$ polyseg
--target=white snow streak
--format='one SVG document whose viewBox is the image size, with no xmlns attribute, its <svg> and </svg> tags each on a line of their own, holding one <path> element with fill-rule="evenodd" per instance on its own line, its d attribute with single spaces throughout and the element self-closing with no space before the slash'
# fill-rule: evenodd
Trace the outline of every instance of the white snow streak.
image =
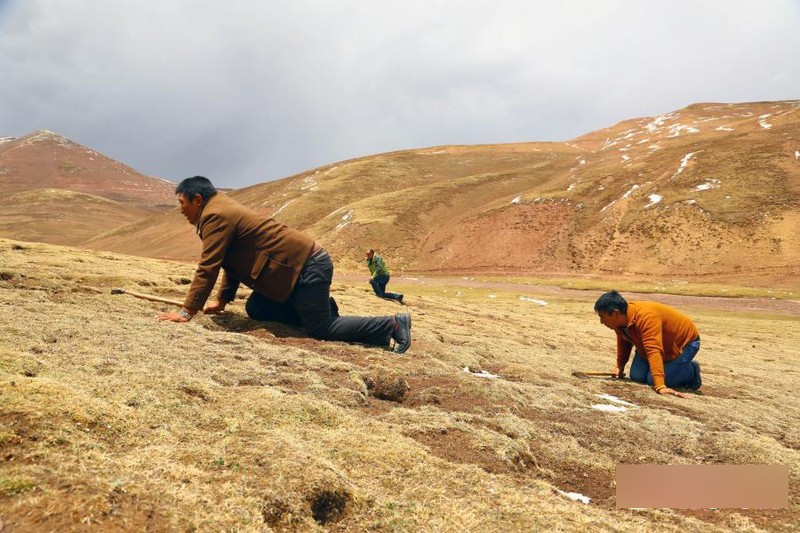
<svg viewBox="0 0 800 533">
<path fill-rule="evenodd" d="M 530 302 L 543 306 L 548 305 L 548 302 L 543 300 L 535 299 L 522 296 L 520 296 L 518 300 Z"/>
<path fill-rule="evenodd" d="M 338 231 L 349 225 L 353 218 L 353 210 L 349 210 L 341 217 L 342 221 L 335 227 L 335 231 Z"/>
<path fill-rule="evenodd" d="M 518 196 L 511 200 L 511 204 L 520 204 L 522 199 L 521 196 Z"/>
<path fill-rule="evenodd" d="M 496 379 L 500 378 L 500 376 L 492 374 L 484 370 L 478 372 L 474 372 L 466 365 L 463 370 L 467 373 L 473 376 L 482 378 L 491 379 Z"/>
<path fill-rule="evenodd" d="M 592 499 L 579 493 L 573 492 L 565 492 L 557 489 L 560 494 L 574 501 L 579 501 L 583 503 L 588 505 Z"/>
<path fill-rule="evenodd" d="M 677 171 L 676 172 L 670 179 L 674 178 L 683 172 L 692 156 L 699 152 L 692 152 L 687 154 L 686 154 L 681 161 L 681 162 Z"/>
<path fill-rule="evenodd" d="M 622 400 L 619 398 L 612 395 L 606 394 L 597 394 L 596 396 L 602 399 L 630 407 L 638 408 L 639 407 L 635 404 Z"/>
<path fill-rule="evenodd" d="M 662 196 L 654 193 L 649 195 L 650 203 L 645 206 L 645 208 L 648 208 L 660 202 L 663 198 Z"/>
<path fill-rule="evenodd" d="M 717 179 L 710 179 L 704 183 L 698 185 L 693 189 L 696 191 L 701 191 L 713 189 L 719 187 L 721 182 Z"/>
<path fill-rule="evenodd" d="M 277 215 L 290 204 L 294 201 L 294 199 L 289 201 L 283 205 L 276 211 L 271 215 L 271 218 L 273 218 Z"/>
<path fill-rule="evenodd" d="M 636 190 L 640 188 L 639 184 L 635 184 L 618 200 L 612 201 L 612 202 L 601 209 L 601 212 L 605 211 L 605 210 L 613 205 L 618 201 L 620 201 L 627 198 Z"/>
</svg>

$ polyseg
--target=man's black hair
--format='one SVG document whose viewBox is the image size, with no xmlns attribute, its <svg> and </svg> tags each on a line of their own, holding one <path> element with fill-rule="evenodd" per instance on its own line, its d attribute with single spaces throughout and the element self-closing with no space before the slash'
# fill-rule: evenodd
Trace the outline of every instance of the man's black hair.
<svg viewBox="0 0 800 533">
<path fill-rule="evenodd" d="M 611 314 L 615 309 L 620 311 L 622 314 L 627 313 L 628 303 L 617 290 L 613 290 L 603 294 L 603 295 L 599 297 L 594 306 L 595 312 L 602 312 L 606 314 Z"/>
<path fill-rule="evenodd" d="M 175 194 L 182 194 L 189 200 L 193 199 L 198 194 L 201 196 L 204 202 L 210 198 L 217 194 L 217 190 L 208 178 L 201 176 L 194 176 L 183 180 L 176 186 Z"/>
</svg>

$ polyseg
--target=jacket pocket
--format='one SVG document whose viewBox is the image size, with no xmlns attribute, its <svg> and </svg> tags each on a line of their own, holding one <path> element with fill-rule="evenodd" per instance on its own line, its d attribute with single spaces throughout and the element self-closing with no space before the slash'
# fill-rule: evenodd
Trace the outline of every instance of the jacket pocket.
<svg viewBox="0 0 800 533">
<path fill-rule="evenodd" d="M 268 252 L 262 252 L 256 258 L 251 271 L 251 277 L 253 281 L 253 289 L 259 293 L 277 302 L 283 302 L 287 300 L 292 289 L 294 274 L 294 269 L 290 266 L 274 259 Z"/>
</svg>

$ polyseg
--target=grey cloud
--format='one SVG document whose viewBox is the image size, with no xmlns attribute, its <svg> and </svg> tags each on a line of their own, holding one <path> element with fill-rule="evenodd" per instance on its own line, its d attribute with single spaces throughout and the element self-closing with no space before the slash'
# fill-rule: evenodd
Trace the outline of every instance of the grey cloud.
<svg viewBox="0 0 800 533">
<path fill-rule="evenodd" d="M 800 70 L 793 58 L 800 46 L 797 2 L 623 0 L 554 2 L 506 1 L 306 1 L 280 2 L 184 0 L 144 4 L 130 0 L 17 1 L 0 3 L 0 135 L 20 135 L 37 128 L 52 129 L 145 172 L 174 180 L 201 172 L 224 186 L 237 187 L 281 177 L 337 160 L 390 150 L 445 144 L 563 140 L 636 116 L 661 113 L 699 101 L 742 101 L 798 98 Z"/>
</svg>

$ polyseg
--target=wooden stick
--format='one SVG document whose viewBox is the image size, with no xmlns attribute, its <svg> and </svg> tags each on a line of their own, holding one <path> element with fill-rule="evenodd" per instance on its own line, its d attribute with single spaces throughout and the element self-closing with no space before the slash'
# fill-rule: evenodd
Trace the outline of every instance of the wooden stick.
<svg viewBox="0 0 800 533">
<path fill-rule="evenodd" d="M 579 378 L 583 378 L 583 379 L 595 376 L 596 377 L 603 377 L 614 378 L 614 374 L 611 372 L 592 372 L 576 371 L 572 371 L 572 375 Z"/>
<path fill-rule="evenodd" d="M 183 302 L 173 300 L 152 295 L 145 294 L 127 290 L 123 288 L 117 288 L 111 290 L 111 294 L 127 294 L 140 299 L 168 304 L 179 307 L 183 307 Z"/>
</svg>

